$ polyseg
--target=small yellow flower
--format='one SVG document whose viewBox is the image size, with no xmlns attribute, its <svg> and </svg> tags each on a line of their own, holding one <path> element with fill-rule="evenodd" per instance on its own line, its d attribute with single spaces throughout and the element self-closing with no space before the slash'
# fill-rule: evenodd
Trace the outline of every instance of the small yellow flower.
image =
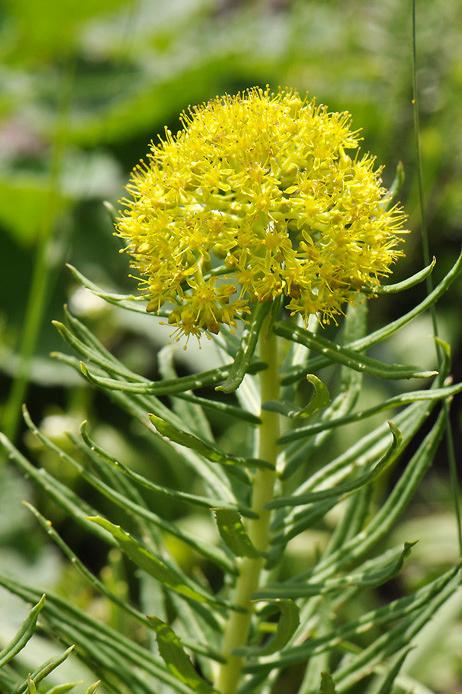
<svg viewBox="0 0 462 695">
<path fill-rule="evenodd" d="M 351 130 L 349 113 L 329 113 L 326 107 L 301 97 L 293 90 L 281 90 L 275 94 L 255 87 L 235 96 L 219 97 L 180 116 L 184 127 L 174 138 L 168 129 L 158 145 L 152 144 L 147 163 L 140 163 L 133 171 L 128 190 L 132 197 L 123 201 L 125 208 L 118 219 L 117 232 L 124 240 L 134 268 L 142 275 L 141 290 L 148 299 L 148 311 L 169 310 L 169 320 L 182 334 L 199 336 L 204 330 L 216 333 L 221 324 L 234 325 L 237 318 L 245 318 L 254 303 L 285 296 L 287 310 L 306 319 L 315 312 L 324 323 L 335 317 L 363 286 L 377 285 L 401 252 L 397 250 L 405 217 L 400 207 L 387 208 L 387 194 L 371 155 L 358 155 L 359 132 Z"/>
</svg>

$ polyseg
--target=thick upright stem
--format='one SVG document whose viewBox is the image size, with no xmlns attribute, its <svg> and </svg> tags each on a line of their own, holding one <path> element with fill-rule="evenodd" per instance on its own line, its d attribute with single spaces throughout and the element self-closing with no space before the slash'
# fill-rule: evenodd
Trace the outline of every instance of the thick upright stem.
<svg viewBox="0 0 462 695">
<path fill-rule="evenodd" d="M 219 672 L 216 685 L 222 693 L 235 693 L 240 679 L 244 658 L 232 654 L 235 649 L 246 645 L 249 631 L 253 607 L 251 596 L 257 591 L 264 562 L 263 558 L 245 558 L 241 561 L 235 590 L 234 603 L 246 609 L 246 613 L 232 612 L 225 629 L 222 652 L 226 660 Z M 258 469 L 253 479 L 252 508 L 259 517 L 248 522 L 248 534 L 255 547 L 263 553 L 269 549 L 270 513 L 264 506 L 272 499 L 276 475 L 274 470 Z M 267 369 L 261 372 L 260 379 L 261 403 L 279 398 L 278 360 L 276 336 L 271 333 L 269 318 L 262 327 L 260 339 L 260 355 L 262 360 L 268 364 Z M 277 449 L 277 440 L 279 436 L 279 415 L 274 412 L 262 410 L 259 437 L 259 457 L 276 465 Z"/>
</svg>

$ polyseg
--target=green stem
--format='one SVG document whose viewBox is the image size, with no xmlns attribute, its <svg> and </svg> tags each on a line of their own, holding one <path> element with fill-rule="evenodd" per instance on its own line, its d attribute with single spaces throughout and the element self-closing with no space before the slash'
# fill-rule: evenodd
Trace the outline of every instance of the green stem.
<svg viewBox="0 0 462 695">
<path fill-rule="evenodd" d="M 38 243 L 22 333 L 18 353 L 18 369 L 4 408 L 2 422 L 2 430 L 10 440 L 15 440 L 19 424 L 21 407 L 26 395 L 32 360 L 42 324 L 51 285 L 50 280 L 50 273 L 52 269 L 51 250 L 55 225 L 64 205 L 60 183 L 60 179 L 66 142 L 68 114 L 73 82 L 73 64 L 69 64 L 62 78 L 63 83 L 59 98 L 57 120 L 52 150 L 49 182 L 50 192 L 44 215 L 38 226 Z"/>
<path fill-rule="evenodd" d="M 235 649 L 246 645 L 253 611 L 252 596 L 258 589 L 264 562 L 263 558 L 245 558 L 241 561 L 235 590 L 234 603 L 245 608 L 245 613 L 235 612 L 231 614 L 225 628 L 222 652 L 226 660 L 219 672 L 216 685 L 222 693 L 235 693 L 241 674 L 244 659 L 233 654 Z M 258 514 L 258 518 L 248 522 L 248 534 L 256 548 L 265 554 L 268 550 L 270 539 L 270 511 L 264 507 L 272 499 L 276 475 L 275 470 L 259 469 L 254 476 L 252 496 L 252 509 Z M 279 398 L 279 385 L 277 343 L 277 338 L 271 331 L 271 315 L 262 326 L 260 338 L 260 358 L 269 365 L 260 375 L 261 403 Z M 279 436 L 279 415 L 274 412 L 262 410 L 260 416 L 262 422 L 259 433 L 259 457 L 276 465 L 277 449 L 277 440 Z"/>
<path fill-rule="evenodd" d="M 420 218 L 421 222 L 421 240 L 424 263 L 428 266 L 431 256 L 429 235 L 427 223 L 424 190 L 423 163 L 420 136 L 420 117 L 419 94 L 417 82 L 417 73 L 416 0 L 412 0 L 412 51 L 411 56 L 414 129 Z M 449 406 L 448 400 L 443 400 L 443 406 L 446 422 L 446 429 L 445 434 L 451 486 L 453 494 L 459 550 L 459 554 L 462 558 L 462 506 L 459 494 L 459 478 Z M 433 304 L 430 311 L 434 337 L 439 336 L 437 312 L 436 308 Z M 443 354 L 440 346 L 435 341 L 435 346 L 439 367 L 443 362 Z M 426 280 L 427 296 L 433 291 L 433 281 L 430 274 Z"/>
</svg>

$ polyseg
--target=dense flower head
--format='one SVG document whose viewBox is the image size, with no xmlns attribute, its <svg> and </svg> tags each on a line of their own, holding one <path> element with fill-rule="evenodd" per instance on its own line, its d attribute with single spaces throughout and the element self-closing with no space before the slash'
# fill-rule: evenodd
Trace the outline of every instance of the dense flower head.
<svg viewBox="0 0 462 695">
<path fill-rule="evenodd" d="M 342 312 L 343 305 L 365 286 L 377 285 L 389 273 L 391 264 L 402 252 L 397 249 L 405 216 L 397 205 L 387 210 L 387 193 L 381 182 L 381 170 L 374 169 L 374 157 L 358 153 L 359 134 L 352 130 L 349 113 L 329 112 L 327 108 L 286 89 L 275 93 L 255 87 L 235 96 L 222 96 L 181 114 L 182 129 L 174 137 L 167 128 L 159 144 L 152 143 L 148 159 L 134 169 L 117 227 L 140 278 L 142 292 L 148 299 L 148 311 L 168 310 L 169 322 L 185 334 L 199 335 L 205 330 L 217 333 L 221 324 L 234 325 L 237 318 L 245 318 L 255 303 L 284 296 L 287 310 L 306 319 L 316 313 L 324 324 Z"/>
</svg>

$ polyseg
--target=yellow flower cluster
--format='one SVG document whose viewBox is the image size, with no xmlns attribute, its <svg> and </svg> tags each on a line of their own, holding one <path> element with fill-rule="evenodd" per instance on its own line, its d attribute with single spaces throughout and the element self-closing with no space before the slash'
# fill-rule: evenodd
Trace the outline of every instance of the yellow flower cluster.
<svg viewBox="0 0 462 695">
<path fill-rule="evenodd" d="M 128 188 L 131 198 L 123 201 L 125 208 L 118 219 L 117 232 L 126 242 L 133 266 L 141 275 L 142 292 L 149 300 L 148 311 L 169 310 L 169 323 L 178 327 L 179 333 L 198 335 L 205 330 L 217 333 L 221 324 L 233 325 L 237 318 L 245 317 L 255 303 L 285 296 L 287 309 L 306 318 L 316 312 L 323 323 L 342 312 L 343 305 L 365 285 L 377 285 L 401 252 L 397 250 L 404 216 L 399 206 L 387 210 L 386 192 L 371 155 L 358 156 L 358 133 L 351 130 L 349 113 L 329 113 L 326 107 L 300 97 L 294 90 L 282 90 L 275 94 L 256 87 L 235 96 L 219 97 L 182 115 L 183 129 L 174 137 L 168 129 L 158 145 L 151 144 L 148 161 L 135 167 Z"/>
</svg>

